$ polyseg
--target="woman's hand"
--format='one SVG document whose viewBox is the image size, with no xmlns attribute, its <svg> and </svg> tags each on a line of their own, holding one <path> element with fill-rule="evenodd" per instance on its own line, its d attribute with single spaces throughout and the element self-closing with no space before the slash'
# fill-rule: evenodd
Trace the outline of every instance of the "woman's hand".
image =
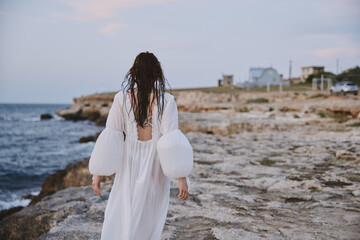
<svg viewBox="0 0 360 240">
<path fill-rule="evenodd" d="M 100 195 L 102 194 L 100 190 L 98 189 L 100 189 L 101 181 L 101 176 L 95 175 L 93 176 L 92 187 L 93 190 L 96 194 Z"/>
<path fill-rule="evenodd" d="M 178 178 L 179 192 L 178 198 L 181 200 L 185 200 L 187 199 L 189 195 L 188 191 L 188 187 L 186 179 L 186 177 L 181 177 L 183 178 Z"/>
</svg>

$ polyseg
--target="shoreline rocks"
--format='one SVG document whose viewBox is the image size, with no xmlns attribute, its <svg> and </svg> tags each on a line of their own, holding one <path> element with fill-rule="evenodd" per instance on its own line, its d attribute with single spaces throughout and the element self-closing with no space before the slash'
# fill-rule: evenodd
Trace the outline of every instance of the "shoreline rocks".
<svg viewBox="0 0 360 240">
<path fill-rule="evenodd" d="M 60 190 L 65 189 L 71 187 L 77 187 L 91 185 L 92 181 L 91 176 L 89 172 L 88 166 L 89 162 L 89 157 L 84 159 L 70 164 L 63 170 L 59 170 L 45 179 L 41 187 L 41 191 L 37 196 L 33 197 L 28 206 L 35 204 L 45 197 L 50 195 Z M 102 181 L 108 181 L 112 180 L 114 176 L 108 177 L 103 177 Z"/>
<path fill-rule="evenodd" d="M 25 207 L 20 206 L 16 206 L 18 207 L 13 207 L 8 209 L 2 210 L 0 212 L 0 221 L 7 216 L 8 216 L 19 211 L 23 209 Z"/>
<path fill-rule="evenodd" d="M 102 131 L 98 132 L 93 136 L 88 136 L 82 137 L 79 139 L 79 143 L 94 142 L 96 141 L 99 136 L 101 132 Z"/>
<path fill-rule="evenodd" d="M 114 98 L 115 92 L 111 93 L 93 94 L 92 95 L 84 96 L 77 98 L 73 98 L 74 103 L 66 109 L 59 110 L 56 114 L 62 117 L 66 120 L 71 120 L 76 121 L 83 120 L 87 120 L 95 122 L 99 126 L 104 126 L 106 122 L 107 115 L 109 111 Z"/>
<path fill-rule="evenodd" d="M 223 112 L 242 113 L 249 113 L 254 112 L 259 115 L 272 112 L 272 116 L 280 116 L 289 113 L 298 118 L 304 115 L 317 115 L 323 118 L 331 118 L 337 121 L 344 122 L 350 119 L 358 119 L 360 115 L 360 96 L 337 96 L 322 94 L 315 92 L 302 92 L 304 93 L 288 92 L 279 93 L 277 92 L 260 92 L 256 93 L 246 92 L 222 93 L 207 93 L 199 91 L 174 91 L 179 112 L 196 113 L 212 112 L 215 113 Z M 107 116 L 116 92 L 111 93 L 95 94 L 74 98 L 74 103 L 66 109 L 59 110 L 56 114 L 67 120 L 71 120 L 75 121 L 82 120 L 87 120 L 95 122 L 98 126 L 105 126 Z"/>
<path fill-rule="evenodd" d="M 102 208 L 96 207 L 96 203 L 101 204 L 101 199 L 92 192 L 91 185 L 84 187 L 71 187 L 57 192 L 44 198 L 35 205 L 31 205 L 5 218 L 0 224 L 0 235 L 1 239 L 23 240 L 24 239 L 99 239 L 100 233 L 98 230 L 101 224 L 96 224 L 96 231 L 91 232 L 90 226 L 92 221 L 97 220 L 101 222 L 103 216 L 100 212 Z M 80 227 L 81 222 L 75 217 L 80 217 L 89 222 L 82 230 L 83 235 L 75 232 L 70 232 L 72 226 Z M 51 232 L 60 224 L 66 224 L 67 221 L 74 221 L 69 225 L 65 226 L 62 230 L 62 236 L 56 237 L 52 236 Z M 103 191 L 109 191 L 110 184 L 108 183 L 103 185 Z M 67 237 L 64 233 L 67 231 L 69 232 Z"/>
<path fill-rule="evenodd" d="M 54 117 L 50 114 L 41 114 L 40 119 L 41 120 L 46 120 L 51 119 Z"/>
<path fill-rule="evenodd" d="M 32 196 L 31 202 L 25 207 L 16 207 L 0 211 L 0 239 L 35 239 L 50 230 L 54 224 L 52 221 L 56 223 L 61 220 L 59 217 L 65 217 L 66 214 L 62 215 L 46 209 L 35 207 L 39 202 L 45 202 L 46 207 L 48 199 L 57 198 L 53 195 L 62 190 L 71 188 L 91 185 L 92 180 L 88 168 L 89 158 L 84 159 L 70 164 L 65 168 L 56 172 L 45 179 L 42 185 L 40 193 L 36 196 Z M 114 175 L 108 177 L 104 176 L 102 179 L 103 184 L 109 184 L 109 182 L 113 180 Z M 35 226 L 40 230 L 29 230 Z"/>
</svg>

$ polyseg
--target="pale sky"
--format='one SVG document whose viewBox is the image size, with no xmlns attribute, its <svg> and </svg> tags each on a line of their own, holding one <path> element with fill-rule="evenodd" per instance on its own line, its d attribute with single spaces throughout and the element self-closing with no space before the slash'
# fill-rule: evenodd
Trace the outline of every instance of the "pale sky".
<svg viewBox="0 0 360 240">
<path fill-rule="evenodd" d="M 336 59 L 339 59 L 341 71 L 360 64 L 360 0 L 354 0 L 227 0 L 54 0 L 0 0 L 0 102 L 33 103 L 72 103 L 72 98 L 99 92 L 119 90 L 125 75 L 137 54 L 143 51 L 153 52 L 161 62 L 165 75 L 172 88 L 181 88 L 215 86 L 222 74 L 234 74 L 235 82 L 247 80 L 250 67 L 273 67 L 287 78 L 289 73 L 289 60 L 292 60 L 292 76 L 300 76 L 301 66 L 318 65 L 325 66 L 325 70 L 336 73 Z"/>
</svg>

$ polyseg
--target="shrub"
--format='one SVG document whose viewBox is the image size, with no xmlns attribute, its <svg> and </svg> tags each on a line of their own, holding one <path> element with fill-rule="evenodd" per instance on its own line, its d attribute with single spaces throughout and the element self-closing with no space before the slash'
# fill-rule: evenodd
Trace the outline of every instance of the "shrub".
<svg viewBox="0 0 360 240">
<path fill-rule="evenodd" d="M 249 112 L 249 109 L 245 107 L 246 108 L 241 108 L 237 110 L 241 113 Z"/>
<path fill-rule="evenodd" d="M 271 166 L 275 164 L 277 162 L 273 160 L 272 160 L 265 158 L 267 159 L 263 159 L 260 163 L 261 165 L 266 166 Z"/>
<path fill-rule="evenodd" d="M 322 73 L 314 74 L 309 75 L 307 79 L 306 78 L 306 83 L 312 83 L 314 77 L 315 78 L 321 78 L 321 75 L 323 75 L 323 78 L 329 78 L 334 79 L 336 75 L 330 72 L 320 72 Z"/>
<path fill-rule="evenodd" d="M 268 99 L 264 98 L 258 98 L 254 99 L 251 99 L 246 102 L 248 103 L 267 103 L 270 101 Z"/>
<path fill-rule="evenodd" d="M 325 118 L 328 117 L 327 113 L 323 112 L 318 112 L 318 116 L 321 118 Z"/>
<path fill-rule="evenodd" d="M 348 126 L 355 127 L 360 127 L 360 122 L 356 122 L 356 123 L 351 124 Z"/>
<path fill-rule="evenodd" d="M 311 99 L 316 98 L 325 97 L 325 95 L 323 94 L 318 94 L 314 95 L 310 97 Z"/>
</svg>

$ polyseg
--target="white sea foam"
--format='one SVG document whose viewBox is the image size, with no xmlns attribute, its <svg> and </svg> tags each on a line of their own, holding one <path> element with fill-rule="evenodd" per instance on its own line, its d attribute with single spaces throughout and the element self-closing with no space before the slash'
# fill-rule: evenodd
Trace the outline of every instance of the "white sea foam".
<svg viewBox="0 0 360 240">
<path fill-rule="evenodd" d="M 33 122 L 40 121 L 40 117 L 27 117 L 29 118 L 24 118 L 21 120 L 28 122 Z"/>
<path fill-rule="evenodd" d="M 16 199 L 16 200 L 9 202 L 1 201 L 0 199 L 0 210 L 8 209 L 13 207 L 22 206 L 24 207 L 27 206 L 30 202 L 32 200 L 28 199 Z"/>
<path fill-rule="evenodd" d="M 9 193 L 11 192 L 2 192 L 2 195 L 0 201 L 0 210 L 8 209 L 14 207 L 21 206 L 25 207 L 26 206 L 30 203 L 31 199 L 25 199 L 22 197 L 28 194 L 31 194 L 32 196 L 36 196 L 40 193 L 40 189 L 39 188 L 35 188 L 30 191 L 31 192 L 20 191 Z"/>
</svg>

